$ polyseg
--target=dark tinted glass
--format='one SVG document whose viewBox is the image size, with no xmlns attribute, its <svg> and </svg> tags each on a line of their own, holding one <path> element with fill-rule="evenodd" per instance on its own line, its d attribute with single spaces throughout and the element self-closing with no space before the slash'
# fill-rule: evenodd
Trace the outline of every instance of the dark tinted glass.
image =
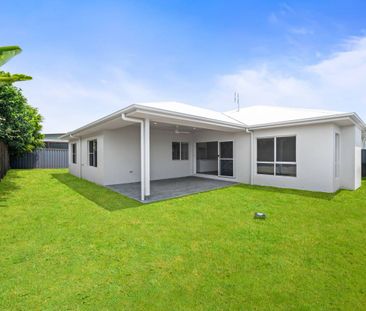
<svg viewBox="0 0 366 311">
<path fill-rule="evenodd" d="M 188 160 L 188 156 L 189 152 L 188 143 L 183 143 L 182 141 L 181 146 L 181 160 Z"/>
<path fill-rule="evenodd" d="M 72 145 L 72 161 L 75 165 L 76 161 L 76 145 L 74 142 Z"/>
<path fill-rule="evenodd" d="M 274 164 L 262 163 L 257 163 L 257 174 L 272 175 L 274 175 Z"/>
<path fill-rule="evenodd" d="M 281 162 L 296 162 L 296 137 L 277 137 L 276 142 L 276 161 Z"/>
<path fill-rule="evenodd" d="M 207 159 L 205 160 L 212 159 L 217 159 L 218 151 L 218 143 L 216 142 L 206 142 L 202 143 L 197 143 L 196 145 L 197 159 L 200 160 Z"/>
<path fill-rule="evenodd" d="M 274 160 L 274 138 L 260 138 L 262 139 L 257 139 L 257 161 L 273 162 Z"/>
<path fill-rule="evenodd" d="M 276 164 L 276 175 L 283 176 L 287 176 L 296 177 L 296 165 L 294 164 Z"/>
<path fill-rule="evenodd" d="M 220 157 L 223 158 L 233 158 L 233 142 L 220 142 Z"/>
<path fill-rule="evenodd" d="M 97 167 L 97 140 L 94 140 L 94 166 Z"/>
<path fill-rule="evenodd" d="M 220 160 L 220 175 L 225 176 L 233 176 L 233 160 Z"/>
<path fill-rule="evenodd" d="M 172 142 L 172 159 L 175 160 L 179 160 L 180 158 L 180 143 L 178 142 Z"/>
<path fill-rule="evenodd" d="M 90 153 L 89 156 L 89 165 L 92 166 L 93 166 L 94 160 L 93 161 L 94 157 L 93 153 Z"/>
</svg>

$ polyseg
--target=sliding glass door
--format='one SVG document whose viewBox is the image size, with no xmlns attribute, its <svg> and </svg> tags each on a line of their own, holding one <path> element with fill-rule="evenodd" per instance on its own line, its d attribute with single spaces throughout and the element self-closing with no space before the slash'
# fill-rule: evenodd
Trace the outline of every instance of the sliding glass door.
<svg viewBox="0 0 366 311">
<path fill-rule="evenodd" d="M 196 144 L 196 173 L 201 174 L 218 175 L 218 141 L 212 142 L 201 142 Z"/>
<path fill-rule="evenodd" d="M 219 175 L 222 176 L 233 177 L 233 141 L 222 141 L 224 142 L 219 142 Z"/>
<path fill-rule="evenodd" d="M 219 176 L 224 177 L 233 177 L 233 141 L 223 141 L 221 142 L 215 141 L 211 142 L 202 142 L 196 143 L 196 174 L 203 174 Z"/>
</svg>

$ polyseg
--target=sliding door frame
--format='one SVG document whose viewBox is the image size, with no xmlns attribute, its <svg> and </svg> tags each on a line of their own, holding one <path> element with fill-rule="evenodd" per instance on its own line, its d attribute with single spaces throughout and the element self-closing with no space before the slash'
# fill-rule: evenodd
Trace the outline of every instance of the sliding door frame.
<svg viewBox="0 0 366 311">
<path fill-rule="evenodd" d="M 235 178 L 235 169 L 234 150 L 234 140 L 219 140 L 218 143 L 218 177 L 225 178 Z M 233 175 L 231 176 L 225 175 L 221 175 L 221 160 L 231 160 L 233 164 Z M 231 142 L 232 144 L 232 158 L 222 158 L 221 155 L 221 143 L 225 143 L 226 142 Z"/>
<path fill-rule="evenodd" d="M 236 179 L 236 173 L 235 175 L 236 170 L 235 147 L 235 141 L 232 139 L 224 139 L 220 140 L 219 139 L 215 140 L 199 141 L 194 141 L 194 157 L 192 157 L 193 162 L 194 160 L 193 171 L 194 175 L 196 175 L 202 177 L 212 178 L 225 179 Z M 207 143 L 209 142 L 217 142 L 218 146 L 217 145 L 218 150 L 217 161 L 218 174 L 216 175 L 212 175 L 200 173 L 197 173 L 197 144 L 200 143 Z M 226 159 L 228 160 L 232 160 L 233 162 L 233 176 L 220 175 L 220 159 L 221 161 L 220 152 L 220 143 L 223 142 L 232 142 L 233 146 L 233 157 L 231 158 Z M 221 159 L 225 161 L 226 158 Z"/>
</svg>

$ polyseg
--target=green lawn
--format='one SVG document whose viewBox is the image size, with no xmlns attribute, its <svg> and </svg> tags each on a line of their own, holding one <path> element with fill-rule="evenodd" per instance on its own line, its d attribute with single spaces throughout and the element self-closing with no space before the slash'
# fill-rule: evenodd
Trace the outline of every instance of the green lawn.
<svg viewBox="0 0 366 311">
<path fill-rule="evenodd" d="M 366 183 L 357 191 L 342 191 L 334 195 L 241 185 L 166 201 L 143 205 L 97 185 L 75 178 L 63 170 L 11 170 L 0 184 L 0 309 L 35 310 L 45 309 L 136 310 L 229 310 L 365 310 L 366 300 Z M 266 212 L 268 217 L 265 221 L 252 219 L 254 211 Z"/>
</svg>

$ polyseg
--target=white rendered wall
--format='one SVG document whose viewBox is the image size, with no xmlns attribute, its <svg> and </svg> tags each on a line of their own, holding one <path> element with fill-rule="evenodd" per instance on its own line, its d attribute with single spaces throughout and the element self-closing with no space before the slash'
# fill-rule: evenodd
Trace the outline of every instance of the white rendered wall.
<svg viewBox="0 0 366 311">
<path fill-rule="evenodd" d="M 71 141 L 69 145 L 69 172 L 74 175 L 88 180 L 99 184 L 103 184 L 104 174 L 104 165 L 103 142 L 104 135 L 101 133 L 95 135 L 82 138 L 81 143 L 81 147 L 79 140 Z M 88 141 L 93 139 L 97 139 L 97 167 L 89 166 L 88 155 Z M 71 143 L 77 142 L 77 163 L 75 164 L 72 163 L 72 156 Z"/>
<path fill-rule="evenodd" d="M 176 134 L 171 130 L 167 130 L 151 129 L 150 153 L 151 161 L 151 180 L 156 180 L 168 178 L 175 178 L 193 175 L 193 155 L 192 134 Z M 189 142 L 189 155 L 188 160 L 172 160 L 172 142 Z"/>
<path fill-rule="evenodd" d="M 354 189 L 358 189 L 361 185 L 362 179 L 362 132 L 359 128 L 355 126 L 355 169 L 355 185 Z"/>
<path fill-rule="evenodd" d="M 81 160 L 80 155 L 80 141 L 78 140 L 73 140 L 69 142 L 69 147 L 68 151 L 69 157 L 69 172 L 74 175 L 78 177 L 80 177 L 80 164 Z M 76 146 L 76 163 L 73 163 L 72 160 L 72 146 L 75 142 Z"/>
<path fill-rule="evenodd" d="M 254 184 L 307 190 L 327 192 L 331 192 L 335 191 L 334 186 L 334 138 L 334 126 L 330 124 L 325 124 L 321 125 L 313 125 L 263 130 L 254 131 L 254 157 L 255 161 L 254 166 Z M 256 139 L 263 137 L 271 137 L 275 136 L 296 136 L 297 177 L 277 176 L 257 174 L 256 163 L 257 156 Z"/>
<path fill-rule="evenodd" d="M 357 189 L 361 184 L 361 132 L 356 126 L 340 127 L 331 124 L 313 125 L 263 130 L 254 131 L 254 169 L 253 184 L 327 192 L 335 192 L 338 188 Z M 97 135 L 83 138 L 81 146 L 79 140 L 70 141 L 69 156 L 69 170 L 72 174 L 103 185 L 136 182 L 140 181 L 140 131 L 138 125 L 132 125 L 127 127 L 103 132 Z M 233 141 L 234 153 L 234 178 L 228 179 L 244 183 L 250 183 L 250 160 L 251 156 L 250 143 L 250 135 L 244 132 L 236 133 L 231 133 L 208 130 L 198 130 L 190 134 L 176 134 L 171 130 L 164 130 L 151 128 L 151 135 L 150 149 L 151 157 L 151 180 L 180 177 L 193 175 L 195 171 L 195 142 L 224 141 Z M 285 136 L 297 136 L 297 177 L 261 175 L 256 174 L 256 138 L 262 137 Z M 172 160 L 172 141 L 189 142 L 189 160 Z M 341 160 L 340 177 L 335 179 L 334 166 L 334 136 L 336 132 L 340 133 L 341 153 Z M 88 156 L 87 141 L 96 138 L 98 141 L 98 167 L 91 167 L 88 163 Z M 72 163 L 72 151 L 71 144 L 75 141 L 77 145 L 77 164 Z"/>
<path fill-rule="evenodd" d="M 118 129 L 104 132 L 105 145 L 105 166 L 104 185 L 136 182 L 140 181 L 140 132 L 139 125 L 132 125 Z M 176 134 L 171 130 L 162 130 L 151 128 L 150 133 L 150 154 L 151 180 L 189 176 L 193 174 L 192 159 L 192 135 L 180 134 Z M 189 142 L 189 160 L 172 160 L 172 141 Z"/>
<path fill-rule="evenodd" d="M 121 128 L 104 132 L 105 138 L 104 149 L 105 157 L 105 172 L 104 185 L 136 182 L 140 181 L 140 125 L 132 125 Z"/>
<path fill-rule="evenodd" d="M 341 178 L 340 187 L 346 189 L 354 190 L 360 187 L 361 183 L 361 149 L 362 147 L 361 132 L 359 128 L 354 126 L 341 127 Z"/>
</svg>

